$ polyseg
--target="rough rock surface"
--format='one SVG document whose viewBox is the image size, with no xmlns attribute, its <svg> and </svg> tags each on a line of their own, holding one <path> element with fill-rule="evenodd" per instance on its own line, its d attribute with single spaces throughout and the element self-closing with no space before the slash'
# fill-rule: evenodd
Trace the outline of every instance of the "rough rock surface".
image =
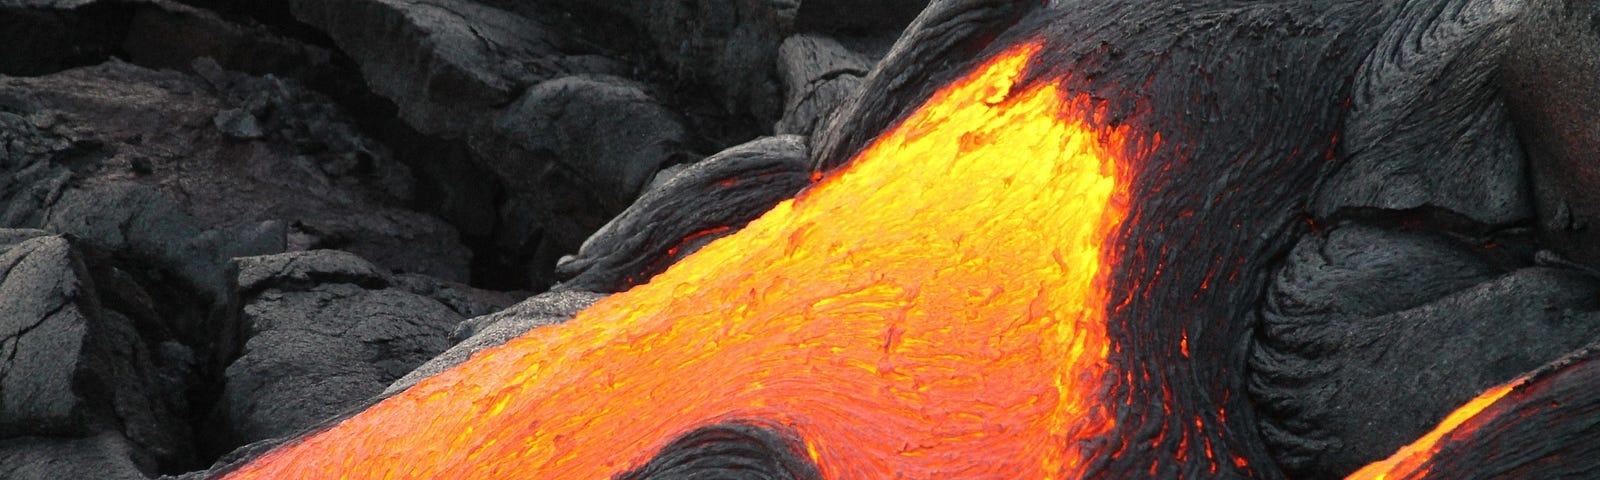
<svg viewBox="0 0 1600 480">
<path fill-rule="evenodd" d="M 202 79 L 115 62 L 40 77 L 0 79 L 0 98 L 10 99 L 0 121 L 16 126 L 1 135 L 17 136 L 23 146 L 5 159 L 9 186 L 0 194 L 6 225 L 43 228 L 72 233 L 111 250 L 130 250 L 173 266 L 194 284 L 220 298 L 226 282 L 220 274 L 229 257 L 322 247 L 346 247 L 396 270 L 425 273 L 452 280 L 466 280 L 469 254 L 449 224 L 398 208 L 411 194 L 410 172 L 388 159 L 385 149 L 360 135 L 326 101 L 286 80 L 231 73 L 204 59 L 194 65 Z"/>
<path fill-rule="evenodd" d="M 858 33 L 865 31 L 886 31 L 896 34 L 916 17 L 929 4 L 930 0 L 880 0 L 869 2 L 862 2 L 847 0 L 805 0 L 800 2 L 796 15 L 797 28 L 806 31 L 816 31 L 840 34 Z"/>
<path fill-rule="evenodd" d="M 1600 125 L 1594 112 L 1600 111 L 1600 89 L 1590 87 L 1600 75 L 1600 6 L 1592 2 L 1557 2 L 1532 4 L 1527 17 L 1512 34 L 1512 50 L 1504 57 L 1500 86 L 1526 152 L 1541 230 L 1550 249 L 1595 267 L 1600 267 L 1600 189 L 1593 188 L 1600 178 L 1594 159 L 1600 156 Z"/>
<path fill-rule="evenodd" d="M 511 102 L 522 88 L 560 74 L 611 71 L 619 66 L 601 57 L 564 54 L 560 40 L 534 20 L 467 0 L 290 0 L 294 17 L 331 35 L 340 48 L 356 60 L 373 90 L 397 103 L 404 118 L 422 133 L 457 137 L 479 128 L 492 118 L 491 112 Z"/>
<path fill-rule="evenodd" d="M 1499 90 L 1495 88 L 1497 65 L 1508 49 L 1509 26 L 1521 13 L 1514 8 L 1487 12 L 1450 9 L 1436 14 L 1404 15 L 1406 24 L 1390 30 L 1384 43 L 1387 49 L 1372 53 L 1357 75 L 1350 114 L 1342 143 L 1349 161 L 1322 186 L 1314 208 L 1318 217 L 1329 217 L 1342 207 L 1374 207 L 1398 210 L 1429 206 L 1447 208 L 1486 223 L 1506 224 L 1531 217 L 1533 206 L 1522 148 Z M 1473 138 L 1470 142 L 1440 141 L 1446 138 Z M 1418 4 L 1415 8 L 1437 8 Z M 1452 121 L 1430 121 L 1443 117 Z"/>
<path fill-rule="evenodd" d="M 904 31 L 888 52 L 870 71 L 860 87 L 862 94 L 850 97 L 829 120 L 817 126 L 809 143 L 817 170 L 829 170 L 844 164 L 910 107 L 922 103 L 941 83 L 927 79 L 944 79 L 967 68 L 979 52 L 989 45 L 1000 32 L 1014 24 L 1041 4 L 1011 0 L 938 0 L 931 3 Z"/>
<path fill-rule="evenodd" d="M 774 54 L 778 46 L 792 31 L 795 14 L 800 2 L 796 0 L 697 0 L 666 2 L 640 2 L 629 0 L 559 0 L 559 4 L 577 11 L 589 11 L 621 18 L 642 31 L 657 56 L 685 81 L 715 86 L 716 100 L 724 110 L 763 122 L 775 121 L 780 112 L 779 87 L 774 75 Z"/>
<path fill-rule="evenodd" d="M 784 83 L 786 100 L 782 117 L 774 127 L 775 133 L 809 135 L 819 122 L 855 94 L 870 66 L 868 59 L 829 37 L 804 34 L 787 38 L 778 50 L 778 71 Z"/>
<path fill-rule="evenodd" d="M 1506 269 L 1495 257 L 1498 247 L 1484 248 L 1484 242 L 1465 242 L 1436 233 L 1402 231 L 1350 224 L 1304 240 L 1291 252 L 1269 289 L 1250 363 L 1250 392 L 1264 414 L 1262 433 L 1286 470 L 1297 478 L 1338 478 L 1370 462 L 1379 460 L 1433 428 L 1447 413 L 1485 389 L 1507 381 L 1593 341 L 1600 333 L 1600 278 L 1565 269 L 1536 266 Z"/>
<path fill-rule="evenodd" d="M 191 350 L 169 337 L 171 327 L 159 314 L 149 295 L 105 258 L 85 253 L 66 237 L 27 230 L 0 230 L 0 304 L 0 418 L 0 439 L 24 436 L 74 438 L 105 434 L 125 435 L 134 449 L 147 458 L 147 468 L 187 466 L 193 461 L 185 392 L 195 365 Z"/>
<path fill-rule="evenodd" d="M 13 0 L 0 3 L 0 74 L 31 76 L 45 74 L 73 67 L 97 64 L 117 55 L 145 66 L 160 68 L 182 68 L 196 57 L 212 57 L 233 69 L 251 72 L 298 76 L 311 74 L 314 69 L 326 67 L 332 58 L 329 50 L 281 35 L 259 24 L 229 22 L 213 12 L 167 0 Z"/>
<path fill-rule="evenodd" d="M 331 249 L 236 259 L 236 296 L 239 300 L 242 344 L 238 357 L 226 369 L 224 391 L 211 419 L 214 454 L 249 442 L 290 435 L 361 404 L 381 392 L 385 386 L 449 347 L 448 336 L 463 317 L 443 303 L 398 287 L 392 276 L 353 254 Z"/>
<path fill-rule="evenodd" d="M 509 208 L 503 211 L 495 241 L 497 253 L 527 264 L 527 280 L 533 288 L 546 288 L 553 280 L 549 273 L 558 258 L 573 251 L 589 234 L 628 205 L 659 169 L 696 158 L 686 150 L 686 133 L 677 116 L 663 108 L 636 83 L 614 77 L 573 76 L 536 84 L 497 118 L 491 130 L 473 137 L 472 146 L 489 160 L 490 168 L 507 181 Z"/>
</svg>

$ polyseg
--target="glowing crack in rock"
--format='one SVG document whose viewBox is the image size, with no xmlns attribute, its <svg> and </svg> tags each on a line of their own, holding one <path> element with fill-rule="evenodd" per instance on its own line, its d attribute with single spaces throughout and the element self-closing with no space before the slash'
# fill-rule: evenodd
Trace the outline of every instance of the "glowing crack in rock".
<svg viewBox="0 0 1600 480">
<path fill-rule="evenodd" d="M 1024 88 L 1017 84 L 1038 44 L 1023 44 L 1004 52 L 941 90 L 844 168 L 738 232 L 712 243 L 642 286 L 607 298 L 563 325 L 542 328 L 471 359 L 334 426 L 274 450 L 226 478 L 608 478 L 638 467 L 674 438 L 700 427 L 730 421 L 776 426 L 796 433 L 825 478 L 1079 478 L 1097 438 L 1112 428 L 1113 412 L 1104 400 L 1108 376 L 1106 318 L 1110 242 L 1127 212 L 1127 131 L 1094 126 L 1092 103 L 1046 83 Z"/>
</svg>

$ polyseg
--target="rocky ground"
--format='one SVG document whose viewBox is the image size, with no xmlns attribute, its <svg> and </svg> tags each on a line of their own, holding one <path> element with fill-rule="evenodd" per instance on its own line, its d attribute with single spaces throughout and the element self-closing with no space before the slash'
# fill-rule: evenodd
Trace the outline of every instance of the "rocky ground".
<svg viewBox="0 0 1600 480">
<path fill-rule="evenodd" d="M 721 0 L 700 2 L 427 0 L 2 0 L 0 18 L 0 478 L 136 478 L 201 470 L 242 445 L 294 434 L 535 326 L 561 321 L 605 294 L 625 289 L 799 190 L 811 175 L 805 138 L 852 91 L 926 1 L 885 1 L 864 10 L 839 1 Z M 670 206 L 638 209 L 601 231 L 596 248 L 580 246 L 641 197 Z M 760 189 L 727 180 L 760 178 Z"/>
<path fill-rule="evenodd" d="M 811 182 L 814 170 L 836 167 L 947 74 L 1037 2 L 947 1 L 913 24 L 928 0 L 546 0 L 0 0 L 0 479 L 141 478 L 195 472 L 254 452 L 372 402 L 536 326 L 559 323 L 602 297 L 639 284 L 705 243 L 730 233 Z M 1379 52 L 1358 78 L 1339 149 L 1350 165 L 1324 179 L 1306 211 L 1308 227 L 1286 232 L 1294 248 L 1275 258 L 1254 325 L 1247 378 L 1265 442 L 1285 470 L 1312 478 L 1372 461 L 1418 435 L 1461 401 L 1600 337 L 1600 275 L 1552 250 L 1583 258 L 1582 249 L 1540 238 L 1540 230 L 1584 230 L 1570 210 L 1549 208 L 1547 189 L 1580 199 L 1562 180 L 1529 172 L 1512 120 L 1501 91 L 1477 61 L 1503 55 L 1466 35 L 1429 44 L 1438 51 Z M 1402 406 L 1373 405 L 1371 392 L 1385 392 Z"/>
</svg>

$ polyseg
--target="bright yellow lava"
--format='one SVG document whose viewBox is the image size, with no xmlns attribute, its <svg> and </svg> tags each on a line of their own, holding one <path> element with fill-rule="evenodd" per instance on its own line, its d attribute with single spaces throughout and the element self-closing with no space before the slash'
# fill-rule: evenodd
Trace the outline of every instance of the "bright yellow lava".
<svg viewBox="0 0 1600 480">
<path fill-rule="evenodd" d="M 228 478 L 607 478 L 640 466 L 672 439 L 699 427 L 726 421 L 749 421 L 793 430 L 827 479 L 1074 478 L 1081 476 L 1094 439 L 1111 430 L 1114 419 L 1106 398 L 1109 247 L 1127 211 L 1127 132 L 1088 124 L 1091 103 L 1045 84 L 1022 89 L 1015 85 L 1037 43 L 1006 51 L 945 88 L 841 171 L 734 234 L 714 242 L 644 285 L 606 299 L 564 325 L 536 329 L 321 432 L 259 458 Z"/>
</svg>

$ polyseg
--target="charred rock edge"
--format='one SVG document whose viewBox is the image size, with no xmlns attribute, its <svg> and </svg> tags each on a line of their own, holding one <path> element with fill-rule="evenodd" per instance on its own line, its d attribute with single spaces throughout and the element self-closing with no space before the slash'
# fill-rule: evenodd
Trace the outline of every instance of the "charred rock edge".
<svg viewBox="0 0 1600 480">
<path fill-rule="evenodd" d="M 1600 392 L 1593 387 L 1600 382 L 1600 343 L 1594 343 L 1551 363 L 1518 380 L 1509 393 L 1444 438 L 1438 450 L 1413 474 L 1402 478 L 1409 479 L 1500 478 L 1593 478 L 1600 473 L 1600 464 L 1592 460 L 1600 457 Z"/>
<path fill-rule="evenodd" d="M 699 428 L 674 440 L 656 454 L 644 465 L 620 476 L 620 480 L 686 480 L 708 478 L 739 480 L 818 480 L 822 478 L 817 468 L 805 454 L 805 447 L 798 435 L 778 426 L 734 422 Z"/>
</svg>

